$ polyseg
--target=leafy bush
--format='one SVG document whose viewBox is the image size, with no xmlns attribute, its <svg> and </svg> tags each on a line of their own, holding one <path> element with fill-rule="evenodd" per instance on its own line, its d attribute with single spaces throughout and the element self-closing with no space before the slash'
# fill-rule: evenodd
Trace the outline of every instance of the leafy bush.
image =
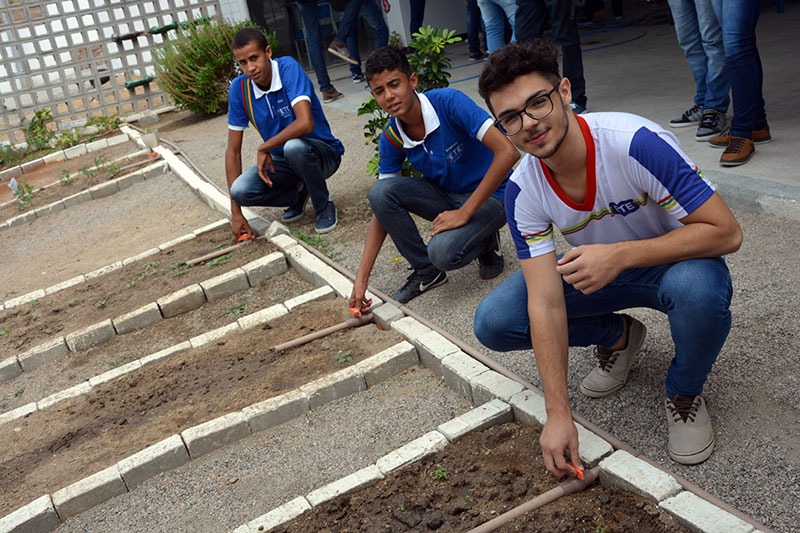
<svg viewBox="0 0 800 533">
<path fill-rule="evenodd" d="M 437 88 L 443 88 L 449 85 L 448 79 L 451 75 L 445 70 L 452 66 L 450 61 L 444 49 L 445 45 L 460 41 L 461 37 L 454 37 L 454 30 L 438 30 L 429 26 L 421 31 L 413 34 L 413 40 L 408 44 L 414 51 L 408 57 L 412 70 L 418 74 L 419 82 L 417 90 L 421 92 Z M 370 119 L 364 126 L 365 144 L 373 144 L 376 152 L 367 164 L 367 175 L 377 176 L 379 163 L 379 140 L 390 119 L 390 115 L 381 109 L 377 101 L 370 95 L 369 99 L 363 102 L 357 112 L 358 116 L 371 115 Z M 415 170 L 406 159 L 401 170 L 402 175 L 414 177 L 419 177 L 423 175 Z"/>
<path fill-rule="evenodd" d="M 52 111 L 48 108 L 44 108 L 35 112 L 33 117 L 26 126 L 24 117 L 22 122 L 25 139 L 29 151 L 37 151 L 48 147 L 50 142 L 56 134 L 55 132 L 47 127 L 47 122 L 52 121 Z"/>
<path fill-rule="evenodd" d="M 190 24 L 179 28 L 177 38 L 169 40 L 160 45 L 155 56 L 155 67 L 158 74 L 158 83 L 173 99 L 177 106 L 197 114 L 207 114 L 220 112 L 226 109 L 229 85 L 234 78 L 241 73 L 236 64 L 230 45 L 233 36 L 241 29 L 247 27 L 258 27 L 254 22 L 247 21 L 233 25 L 221 18 L 215 18 L 205 24 Z M 273 49 L 278 45 L 275 34 L 264 34 Z"/>
</svg>

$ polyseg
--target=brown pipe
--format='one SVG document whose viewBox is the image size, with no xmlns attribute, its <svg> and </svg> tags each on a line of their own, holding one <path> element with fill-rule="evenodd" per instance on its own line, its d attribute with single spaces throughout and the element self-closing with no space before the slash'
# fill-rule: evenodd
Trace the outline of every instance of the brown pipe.
<svg viewBox="0 0 800 533">
<path fill-rule="evenodd" d="M 623 450 L 646 461 L 662 471 L 670 475 L 686 490 L 736 516 L 763 533 L 774 533 L 769 528 L 723 501 L 711 495 L 693 483 L 671 472 L 664 467 L 648 458 L 628 444 L 618 439 L 606 431 L 577 414 L 573 413 L 573 419 L 611 444 L 615 450 Z M 485 356 L 466 343 L 454 337 L 428 320 L 393 299 L 379 290 L 369 287 L 370 291 L 384 301 L 391 303 L 407 314 L 443 336 L 458 346 L 461 350 L 500 374 L 519 383 L 525 388 L 543 396 L 542 392 L 537 388 L 495 361 Z M 297 243 L 353 282 L 355 275 L 305 242 L 295 239 Z M 182 154 L 187 162 L 201 178 L 221 192 L 227 194 L 187 157 L 182 152 L 178 146 L 161 138 L 161 143 L 172 149 L 177 154 Z M 144 131 L 132 124 L 127 125 L 140 132 Z"/>
<path fill-rule="evenodd" d="M 320 338 L 342 330 L 365 325 L 373 320 L 373 313 L 368 313 L 360 317 L 352 317 L 340 323 L 317 331 L 275 346 L 270 349 L 275 352 L 280 352 L 297 347 Z"/>
<path fill-rule="evenodd" d="M 254 239 L 249 239 L 215 251 L 188 261 L 186 263 L 187 266 L 193 266 L 200 263 L 211 260 L 231 252 L 248 244 L 252 243 L 252 241 L 259 239 L 267 239 L 264 237 L 258 237 Z"/>
<path fill-rule="evenodd" d="M 532 499 L 494 518 L 475 528 L 471 529 L 468 533 L 489 533 L 495 531 L 509 522 L 534 510 L 538 509 L 563 497 L 583 490 L 595 482 L 599 474 L 599 468 L 597 466 L 584 472 L 584 479 L 571 478 L 561 483 L 556 487 L 547 491 Z"/>
</svg>

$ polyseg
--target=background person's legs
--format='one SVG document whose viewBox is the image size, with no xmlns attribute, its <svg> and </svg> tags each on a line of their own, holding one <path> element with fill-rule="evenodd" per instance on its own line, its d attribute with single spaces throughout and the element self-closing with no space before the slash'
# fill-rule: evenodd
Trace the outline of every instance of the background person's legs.
<svg viewBox="0 0 800 533">
<path fill-rule="evenodd" d="M 505 45 L 504 25 L 506 16 L 502 7 L 492 0 L 478 0 L 478 5 L 481 11 L 481 15 L 483 19 L 486 31 L 487 47 L 489 54 Z"/>
<path fill-rule="evenodd" d="M 324 49 L 317 16 L 318 0 L 304 0 L 299 3 L 302 18 L 305 28 L 305 36 L 307 40 L 309 54 L 311 63 L 315 72 L 320 92 L 325 92 L 333 89 L 327 70 L 324 54 Z"/>
<path fill-rule="evenodd" d="M 420 27 L 423 26 L 423 22 L 425 6 L 425 0 L 409 0 L 410 8 L 409 24 L 410 36 L 418 32 Z"/>
<path fill-rule="evenodd" d="M 707 84 L 706 80 L 707 74 L 707 57 L 702 42 L 694 0 L 668 0 L 669 7 L 674 21 L 674 26 L 679 46 L 683 49 L 696 85 L 696 94 L 693 102 L 700 107 L 704 107 Z"/>
<path fill-rule="evenodd" d="M 574 12 L 572 3 L 558 0 L 545 0 L 555 42 L 561 45 L 563 56 L 562 60 L 563 70 L 563 76 L 569 79 L 572 87 L 572 102 L 585 109 L 587 103 L 586 90 L 586 84 L 584 76 L 580 38 L 576 22 L 574 18 Z"/>
</svg>

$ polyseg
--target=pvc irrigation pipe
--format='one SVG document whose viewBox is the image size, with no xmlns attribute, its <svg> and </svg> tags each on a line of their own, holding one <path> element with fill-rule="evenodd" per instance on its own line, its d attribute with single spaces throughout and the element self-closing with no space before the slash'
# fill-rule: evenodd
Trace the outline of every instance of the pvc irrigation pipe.
<svg viewBox="0 0 800 533">
<path fill-rule="evenodd" d="M 489 533 L 498 529 L 512 520 L 555 501 L 562 497 L 578 492 L 582 491 L 593 483 L 597 478 L 599 474 L 599 467 L 595 467 L 584 472 L 584 480 L 572 478 L 561 483 L 556 487 L 547 491 L 532 499 L 494 518 L 475 528 L 471 529 L 468 533 Z"/>
<path fill-rule="evenodd" d="M 340 323 L 306 335 L 284 343 L 271 347 L 271 351 L 280 352 L 297 347 L 320 338 L 342 330 L 365 325 L 373 320 L 373 313 L 368 313 L 360 317 L 352 317 Z"/>
<path fill-rule="evenodd" d="M 186 263 L 187 266 L 192 266 L 219 257 L 251 243 L 257 239 L 263 240 L 267 237 L 258 237 L 255 239 L 249 239 L 215 251 L 188 261 Z"/>
</svg>

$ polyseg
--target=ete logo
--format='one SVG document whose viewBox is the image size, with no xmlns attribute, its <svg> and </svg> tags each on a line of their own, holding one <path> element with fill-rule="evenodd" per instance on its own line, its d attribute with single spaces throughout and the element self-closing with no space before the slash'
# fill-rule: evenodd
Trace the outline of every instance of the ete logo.
<svg viewBox="0 0 800 533">
<path fill-rule="evenodd" d="M 633 199 L 627 199 L 629 200 L 624 200 L 618 203 L 610 202 L 609 207 L 614 214 L 619 214 L 625 216 L 634 212 L 639 209 L 640 205 L 637 203 L 635 203 Z"/>
<path fill-rule="evenodd" d="M 452 164 L 456 162 L 459 157 L 463 154 L 464 147 L 463 143 L 456 143 L 447 149 L 447 155 L 446 157 L 448 162 Z"/>
</svg>

